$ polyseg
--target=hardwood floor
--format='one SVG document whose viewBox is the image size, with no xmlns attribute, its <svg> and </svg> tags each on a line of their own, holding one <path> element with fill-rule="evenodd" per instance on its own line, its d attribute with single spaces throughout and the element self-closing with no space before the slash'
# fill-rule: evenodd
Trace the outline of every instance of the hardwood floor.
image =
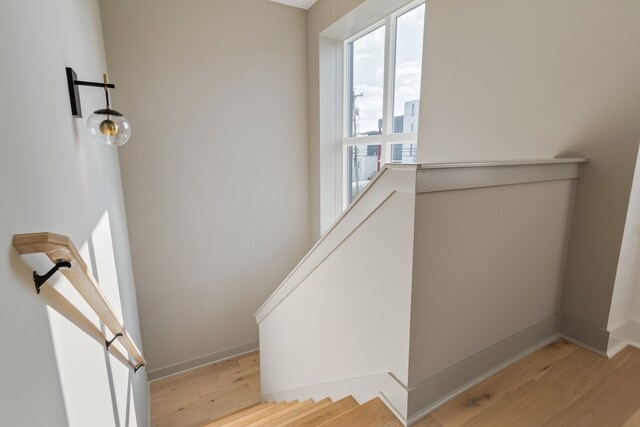
<svg viewBox="0 0 640 427">
<path fill-rule="evenodd" d="M 154 381 L 150 382 L 151 402 L 151 427 L 199 427 L 223 416 L 259 403 L 260 395 L 259 353 L 254 352 Z"/>
<path fill-rule="evenodd" d="M 640 349 L 629 347 L 610 360 L 561 339 L 520 360 L 454 399 L 414 425 L 420 427 L 481 426 L 622 426 L 627 427 L 640 426 Z M 259 403 L 259 354 L 255 352 L 151 383 L 152 427 L 199 427 L 225 415 Z M 355 425 L 353 420 L 344 418 L 345 425 Z"/>
<path fill-rule="evenodd" d="M 453 426 L 605 426 L 640 426 L 640 349 L 628 347 L 610 360 L 563 340 L 559 340 L 506 368 L 435 411 L 430 416 L 416 424 L 420 427 Z"/>
</svg>

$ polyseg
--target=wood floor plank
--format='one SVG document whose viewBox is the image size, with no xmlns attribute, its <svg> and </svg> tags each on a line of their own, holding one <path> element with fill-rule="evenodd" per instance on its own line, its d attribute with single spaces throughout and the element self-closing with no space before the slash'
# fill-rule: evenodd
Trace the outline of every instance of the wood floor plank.
<svg viewBox="0 0 640 427">
<path fill-rule="evenodd" d="M 244 355 L 207 365 L 168 377 L 150 382 L 151 398 L 151 423 L 153 427 L 198 427 L 221 417 L 260 402 L 260 395 L 259 352 L 253 352 Z"/>
<path fill-rule="evenodd" d="M 524 358 L 448 403 L 414 425 L 418 427 L 485 426 L 573 426 L 640 427 L 640 349 L 628 348 L 609 360 L 565 341 L 561 341 Z M 152 427 L 201 427 L 207 425 L 218 426 L 221 417 L 235 412 L 233 419 L 244 418 L 244 423 L 251 422 L 250 411 L 254 415 L 268 405 L 252 406 L 258 404 L 260 399 L 259 354 L 255 352 L 163 379 L 151 382 Z M 375 426 L 380 420 L 353 418 L 357 404 L 353 398 L 349 397 L 334 403 L 325 400 L 302 408 L 271 403 L 264 415 L 273 416 L 264 427 L 305 427 L 323 424 L 348 426 Z"/>
<path fill-rule="evenodd" d="M 249 388 L 248 384 L 238 384 L 231 388 L 225 388 L 215 393 L 211 394 L 204 397 L 196 392 L 192 392 L 188 395 L 182 395 L 174 401 L 166 404 L 165 408 L 160 408 L 152 407 L 152 412 L 158 417 L 166 422 L 166 425 L 174 426 L 179 422 L 180 427 L 197 426 L 209 421 L 243 408 L 253 405 L 259 401 L 259 396 L 257 392 Z M 159 423 L 156 427 L 162 427 L 163 423 Z M 166 411 L 172 411 L 167 414 Z"/>
<path fill-rule="evenodd" d="M 432 413 L 432 417 L 440 423 L 453 426 L 460 425 L 476 416 L 498 401 L 504 396 L 509 394 L 528 382 L 539 378 L 546 373 L 552 365 L 570 355 L 577 350 L 578 346 L 562 339 L 548 345 L 511 365 L 457 397 Z"/>
<path fill-rule="evenodd" d="M 319 425 L 323 427 L 402 427 L 401 423 L 383 402 L 380 398 L 375 398 Z"/>
<path fill-rule="evenodd" d="M 216 402 L 216 406 L 203 405 L 197 406 L 190 406 L 183 410 L 173 413 L 168 416 L 164 417 L 161 421 L 154 425 L 154 427 L 200 427 L 219 418 L 218 413 L 222 415 L 252 406 L 256 402 L 252 401 L 244 401 L 233 398 L 225 398 Z"/>
<path fill-rule="evenodd" d="M 583 426 L 621 426 L 633 416 L 640 404 L 640 350 L 628 346 L 624 351 L 615 357 L 623 361 L 622 365 L 601 379 L 601 381 L 592 388 L 579 399 L 575 401 L 544 425 L 551 427 L 558 427 L 570 425 Z"/>
<path fill-rule="evenodd" d="M 531 425 L 541 426 L 594 387 L 601 379 L 615 368 L 615 363 L 608 363 L 607 359 L 587 350 L 579 348 L 569 356 L 551 366 L 546 374 L 539 379 L 531 380 L 489 407 L 484 411 L 462 425 L 466 426 L 501 425 L 520 425 L 524 420 Z M 444 419 L 437 420 L 445 426 L 449 425 Z"/>
<path fill-rule="evenodd" d="M 634 414 L 624 423 L 622 427 L 636 427 L 640 426 L 640 408 L 638 408 Z"/>
<path fill-rule="evenodd" d="M 430 415 L 429 415 L 424 418 L 421 419 L 412 426 L 413 427 L 443 427 L 435 418 Z"/>
</svg>

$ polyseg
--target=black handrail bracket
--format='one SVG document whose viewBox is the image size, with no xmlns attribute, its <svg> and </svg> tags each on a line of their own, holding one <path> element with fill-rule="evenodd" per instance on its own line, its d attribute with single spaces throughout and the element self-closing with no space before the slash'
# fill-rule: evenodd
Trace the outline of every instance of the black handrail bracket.
<svg viewBox="0 0 640 427">
<path fill-rule="evenodd" d="M 105 340 L 106 347 L 107 351 L 111 345 L 118 337 L 122 337 L 123 335 L 122 333 L 118 333 L 110 340 Z"/>
<path fill-rule="evenodd" d="M 56 263 L 53 268 L 43 275 L 38 275 L 36 271 L 33 272 L 33 278 L 37 293 L 39 294 L 41 286 L 54 274 L 61 268 L 71 268 L 71 263 L 63 259 L 59 259 Z"/>
</svg>

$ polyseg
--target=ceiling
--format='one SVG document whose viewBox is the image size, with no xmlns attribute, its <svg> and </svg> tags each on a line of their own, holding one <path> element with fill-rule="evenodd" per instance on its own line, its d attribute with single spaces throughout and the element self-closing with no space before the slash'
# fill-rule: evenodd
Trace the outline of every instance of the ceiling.
<svg viewBox="0 0 640 427">
<path fill-rule="evenodd" d="M 292 6 L 304 9 L 308 9 L 318 0 L 270 0 L 272 1 Z"/>
</svg>

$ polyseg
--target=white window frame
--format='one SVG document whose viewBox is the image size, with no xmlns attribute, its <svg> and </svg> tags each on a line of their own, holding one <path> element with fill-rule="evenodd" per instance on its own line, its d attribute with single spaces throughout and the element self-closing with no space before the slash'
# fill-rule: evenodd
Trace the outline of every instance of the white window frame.
<svg viewBox="0 0 640 427">
<path fill-rule="evenodd" d="M 342 159 L 346 159 L 349 147 L 359 145 L 381 145 L 381 167 L 390 161 L 391 144 L 417 144 L 417 132 L 393 133 L 394 98 L 395 84 L 396 52 L 397 18 L 407 12 L 425 3 L 425 0 L 413 0 L 372 24 L 345 38 L 342 45 L 342 85 L 343 89 L 342 104 L 336 107 L 342 112 L 342 139 L 340 148 Z M 367 34 L 378 29 L 383 26 L 385 27 L 385 45 L 384 64 L 385 68 L 383 88 L 383 103 L 382 134 L 378 135 L 355 137 L 349 136 L 351 100 L 349 75 L 350 77 L 349 44 Z M 341 181 L 342 205 L 343 210 L 349 206 L 349 195 L 347 190 L 350 184 L 348 180 L 348 167 L 347 162 L 342 160 L 342 177 Z"/>
</svg>

